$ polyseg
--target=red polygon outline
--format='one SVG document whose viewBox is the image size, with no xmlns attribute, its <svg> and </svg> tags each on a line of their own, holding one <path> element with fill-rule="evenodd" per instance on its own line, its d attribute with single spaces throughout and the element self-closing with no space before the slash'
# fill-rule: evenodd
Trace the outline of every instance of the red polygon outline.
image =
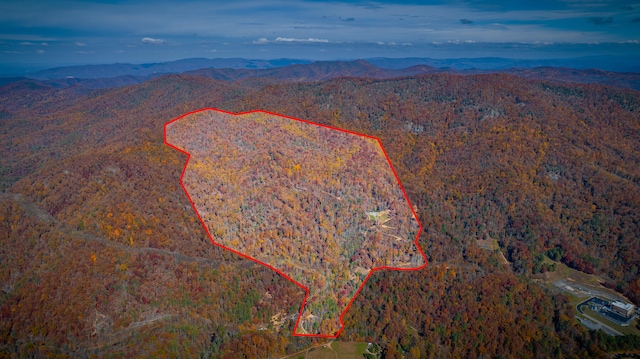
<svg viewBox="0 0 640 359">
<path fill-rule="evenodd" d="M 343 318 L 353 302 L 360 292 L 373 272 L 379 270 L 398 270 L 402 271 L 419 270 L 424 268 L 428 265 L 428 260 L 421 248 L 418 242 L 419 237 L 423 230 L 422 224 L 420 222 L 392 164 L 380 140 L 376 137 L 305 120 L 261 110 L 257 110 L 235 113 L 215 108 L 203 108 L 182 115 L 164 124 L 164 143 L 169 146 L 187 155 L 187 159 L 184 166 L 180 179 L 180 183 L 205 230 L 212 244 L 234 253 L 271 269 L 292 282 L 301 288 L 305 290 L 305 296 L 293 332 L 293 336 L 328 338 L 337 338 L 345 328 Z M 280 117 L 347 133 L 376 140 L 381 148 L 390 167 L 398 183 L 415 219 L 419 226 L 419 229 L 414 242 L 418 250 L 423 257 L 425 262 L 422 266 L 414 268 L 398 268 L 385 266 L 381 267 L 372 268 L 342 313 L 339 318 L 341 326 L 336 335 L 306 334 L 295 334 L 309 294 L 309 289 L 286 274 L 268 264 L 220 244 L 215 242 L 207 226 L 201 217 L 196 207 L 183 183 L 183 179 L 191 154 L 167 142 L 167 126 L 185 117 L 193 114 L 211 110 L 235 116 L 257 113 L 262 113 Z"/>
</svg>

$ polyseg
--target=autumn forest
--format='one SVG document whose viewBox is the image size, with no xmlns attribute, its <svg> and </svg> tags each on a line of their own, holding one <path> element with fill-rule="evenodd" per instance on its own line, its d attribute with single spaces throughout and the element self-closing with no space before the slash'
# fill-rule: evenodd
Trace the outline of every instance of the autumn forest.
<svg viewBox="0 0 640 359">
<path fill-rule="evenodd" d="M 640 306 L 640 95 L 639 91 L 595 84 L 563 83 L 504 74 L 461 75 L 439 73 L 382 79 L 342 77 L 318 81 L 272 81 L 267 78 L 223 81 L 192 75 L 164 75 L 139 84 L 93 90 L 80 85 L 56 86 L 27 78 L 0 86 L 0 293 L 0 357 L 161 357 L 278 358 L 320 343 L 323 339 L 292 336 L 306 291 L 272 270 L 212 244 L 179 181 L 188 156 L 164 144 L 164 124 L 187 112 L 212 107 L 235 113 L 260 109 L 379 138 L 424 229 L 417 240 L 430 264 L 416 271 L 374 271 L 345 314 L 338 342 L 376 342 L 383 358 L 434 358 L 438 357 L 601 358 L 640 350 L 640 339 L 634 335 L 612 336 L 588 329 L 573 318 L 577 311 L 571 296 L 543 280 L 560 267 L 599 279 L 602 290 L 613 291 Z M 326 197 L 317 209 L 328 217 L 340 212 L 337 198 L 356 188 L 368 188 L 358 166 L 334 193 L 321 186 L 314 192 L 296 194 L 294 210 L 304 211 L 305 203 Z M 255 196 L 293 196 L 297 164 L 290 157 L 265 150 L 263 163 L 276 163 L 287 191 L 255 192 Z M 322 239 L 322 223 L 311 229 L 294 222 L 264 224 L 266 242 L 315 230 Z M 230 241 L 243 232 L 212 215 L 209 230 Z M 396 192 L 392 202 L 363 204 L 357 211 L 401 210 Z M 365 270 L 376 265 L 370 254 L 355 251 L 347 256 Z M 416 234 L 410 217 L 386 223 Z M 261 145 L 219 134 L 237 149 Z M 337 165 L 335 156 L 314 164 L 319 169 Z M 373 230 L 364 240 L 375 242 L 388 235 Z M 263 173 L 247 172 L 253 182 L 270 174 L 263 165 Z M 398 250 L 401 260 L 421 265 L 405 251 Z M 382 176 L 371 188 L 384 188 L 390 177 Z M 375 226 L 368 217 L 354 228 Z M 346 233 L 351 230 L 346 222 L 339 229 Z"/>
<path fill-rule="evenodd" d="M 213 110 L 202 110 L 166 124 L 166 143 L 190 155 L 182 183 L 214 242 L 267 264 L 311 290 L 296 328 L 296 333 L 335 336 L 342 328 L 339 319 L 372 269 L 384 267 L 409 269 L 424 266 L 424 258 L 413 242 L 417 238 L 419 226 L 377 140 L 338 130 L 262 112 L 235 115 Z"/>
</svg>

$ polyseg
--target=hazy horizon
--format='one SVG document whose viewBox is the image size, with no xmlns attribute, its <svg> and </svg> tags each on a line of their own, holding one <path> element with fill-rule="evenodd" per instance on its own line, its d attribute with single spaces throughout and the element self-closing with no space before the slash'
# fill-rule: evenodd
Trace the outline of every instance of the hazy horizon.
<svg viewBox="0 0 640 359">
<path fill-rule="evenodd" d="M 637 61 L 640 57 L 606 56 L 588 56 L 557 58 L 513 58 L 495 56 L 491 57 L 469 57 L 447 58 L 423 57 L 381 57 L 357 58 L 342 58 L 327 60 L 319 60 L 299 58 L 274 58 L 206 57 L 181 58 L 176 60 L 149 62 L 102 62 L 88 63 L 84 62 L 76 63 L 31 64 L 11 63 L 0 63 L 0 77 L 29 76 L 36 74 L 41 71 L 62 68 L 72 68 L 86 66 L 137 65 L 161 65 L 193 60 L 230 60 L 264 62 L 281 60 L 282 64 L 268 66 L 259 68 L 286 66 L 298 63 L 311 63 L 319 61 L 341 61 L 345 62 L 363 60 L 371 62 L 375 66 L 382 68 L 404 68 L 420 64 L 441 68 L 468 69 L 486 69 L 497 70 L 509 68 L 528 68 L 544 66 L 561 67 L 580 69 L 586 69 L 590 68 L 618 72 L 638 72 Z M 173 73 L 209 67 L 209 66 L 196 66 L 187 70 L 167 72 Z M 393 63 L 394 66 L 381 66 L 378 62 L 389 64 Z M 253 68 L 241 66 L 231 66 L 233 68 Z M 218 68 L 223 68 L 228 66 L 212 66 Z M 399 65 L 409 63 L 403 67 Z"/>
<path fill-rule="evenodd" d="M 367 1 L 279 0 L 268 5 L 255 1 L 236 3 L 198 0 L 182 2 L 138 0 L 126 2 L 112 0 L 90 1 L 89 0 L 3 2 L 0 6 L 0 66 L 44 67 L 103 63 L 156 63 L 188 58 L 220 58 L 338 60 L 389 57 L 469 58 L 492 57 L 542 59 L 605 55 L 640 57 L 640 7 L 626 1 L 603 2 L 597 1 L 548 1 L 532 2 L 472 1 L 464 3 L 444 1 Z"/>
</svg>

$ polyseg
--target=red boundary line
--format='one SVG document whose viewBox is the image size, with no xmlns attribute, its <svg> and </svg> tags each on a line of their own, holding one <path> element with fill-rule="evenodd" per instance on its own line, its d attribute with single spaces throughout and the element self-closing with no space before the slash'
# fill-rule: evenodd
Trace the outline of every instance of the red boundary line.
<svg viewBox="0 0 640 359">
<path fill-rule="evenodd" d="M 265 266 L 271 269 L 292 282 L 301 288 L 305 290 L 305 296 L 293 332 L 293 336 L 328 338 L 337 338 L 345 328 L 343 318 L 353 302 L 360 292 L 373 272 L 381 270 L 398 270 L 402 271 L 419 270 L 424 268 L 428 265 L 428 260 L 421 248 L 418 242 L 419 237 L 423 230 L 423 226 L 420 222 L 392 164 L 379 138 L 310 121 L 283 115 L 263 110 L 256 110 L 234 113 L 214 108 L 203 108 L 182 115 L 164 124 L 164 143 L 169 146 L 187 155 L 187 159 L 184 166 L 180 179 L 180 183 L 205 230 L 212 244 L 234 253 L 240 256 Z M 183 179 L 191 154 L 167 142 L 167 126 L 187 116 L 204 111 L 214 111 L 231 115 L 236 116 L 255 113 L 263 113 L 293 120 L 347 133 L 369 138 L 377 141 L 384 154 L 389 165 L 399 185 L 415 219 L 419 226 L 419 230 L 417 234 L 414 242 L 418 250 L 423 257 L 425 262 L 422 266 L 413 268 L 398 268 L 385 266 L 381 267 L 372 268 L 367 276 L 349 302 L 339 318 L 341 326 L 336 335 L 306 334 L 295 334 L 309 295 L 309 289 L 279 270 L 268 264 L 220 244 L 214 241 L 212 236 L 209 230 L 198 211 L 183 183 Z"/>
</svg>

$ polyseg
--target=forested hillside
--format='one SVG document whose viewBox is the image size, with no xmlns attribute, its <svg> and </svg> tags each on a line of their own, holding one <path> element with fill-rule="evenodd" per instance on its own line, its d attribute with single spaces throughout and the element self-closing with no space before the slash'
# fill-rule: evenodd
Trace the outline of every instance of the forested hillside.
<svg viewBox="0 0 640 359">
<path fill-rule="evenodd" d="M 566 85 L 505 75 L 433 75 L 377 80 L 340 78 L 322 82 L 266 85 L 232 83 L 183 75 L 169 75 L 128 87 L 90 92 L 58 89 L 34 81 L 13 83 L 0 88 L 0 165 L 2 196 L 0 212 L 0 352 L 31 354 L 146 356 L 189 354 L 219 357 L 274 357 L 309 346 L 313 339 L 291 337 L 291 315 L 297 313 L 305 292 L 272 271 L 212 246 L 178 183 L 186 157 L 163 144 L 163 123 L 189 111 L 210 106 L 234 112 L 260 109 L 318 122 L 380 138 L 425 229 L 419 240 L 430 262 L 426 269 L 412 272 L 376 272 L 348 311 L 341 339 L 379 342 L 387 358 L 460 357 L 606 357 L 606 352 L 640 345 L 637 337 L 610 337 L 588 331 L 573 319 L 574 309 L 565 295 L 533 281 L 534 274 L 551 270 L 544 262 L 544 254 L 586 273 L 593 273 L 640 305 L 640 93 L 601 85 Z M 478 240 L 496 240 L 497 250 L 480 247 Z"/>
<path fill-rule="evenodd" d="M 382 149 L 376 139 L 258 111 L 237 115 L 214 110 L 202 110 L 166 124 L 166 143 L 190 155 L 182 180 L 182 184 L 213 241 L 276 269 L 308 291 L 304 308 L 297 319 L 296 334 L 309 335 L 337 336 L 342 329 L 340 318 L 371 271 L 377 268 L 420 269 L 426 264 L 424 256 L 415 244 L 420 228 Z"/>
</svg>

